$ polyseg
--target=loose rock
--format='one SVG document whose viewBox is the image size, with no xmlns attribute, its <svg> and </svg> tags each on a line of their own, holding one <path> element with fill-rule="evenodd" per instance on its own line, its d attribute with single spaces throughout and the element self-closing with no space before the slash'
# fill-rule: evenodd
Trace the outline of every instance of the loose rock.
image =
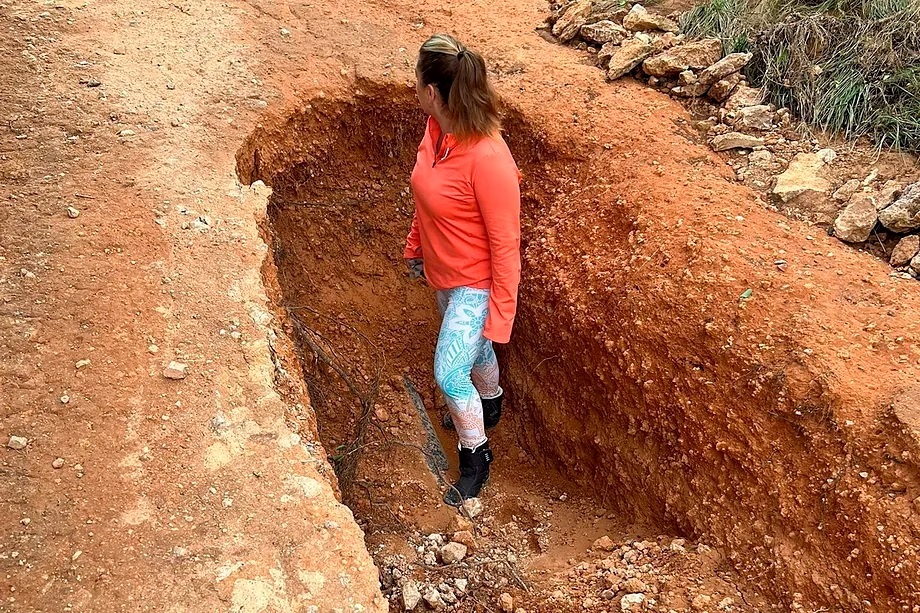
<svg viewBox="0 0 920 613">
<path fill-rule="evenodd" d="M 828 197 L 832 187 L 826 176 L 827 160 L 832 160 L 833 156 L 828 153 L 798 153 L 784 172 L 777 177 L 772 193 L 774 197 L 786 206 L 786 210 L 799 218 L 818 223 L 833 224 L 839 212 L 839 205 Z"/>
<path fill-rule="evenodd" d="M 588 25 L 582 26 L 580 30 L 580 36 L 587 41 L 602 45 L 607 43 L 620 44 L 629 36 L 628 32 L 618 24 L 608 20 L 604 20 Z"/>
<path fill-rule="evenodd" d="M 469 518 L 474 518 L 481 514 L 483 510 L 483 504 L 479 498 L 471 498 L 466 500 L 462 504 L 462 508 Z"/>
<path fill-rule="evenodd" d="M 643 64 L 643 71 L 650 75 L 661 77 L 676 75 L 689 69 L 703 69 L 711 65 L 720 59 L 722 51 L 722 42 L 716 38 L 703 40 L 676 46 L 663 53 L 647 59 Z"/>
<path fill-rule="evenodd" d="M 80 214 L 80 211 L 74 207 L 70 206 L 66 209 L 67 214 L 69 218 L 73 219 L 77 218 Z"/>
<path fill-rule="evenodd" d="M 920 254 L 918 254 L 910 261 L 909 268 L 914 275 L 920 276 Z"/>
<path fill-rule="evenodd" d="M 75 364 L 75 368 L 79 370 L 87 367 L 90 366 L 91 362 L 89 359 L 84 359 L 77 361 Z"/>
<path fill-rule="evenodd" d="M 499 598 L 499 605 L 501 610 L 505 613 L 513 613 L 514 609 L 514 602 L 513 598 L 510 594 L 506 593 L 502 593 Z"/>
<path fill-rule="evenodd" d="M 725 102 L 724 106 L 727 111 L 732 111 L 749 106 L 761 104 L 764 95 L 762 90 L 758 88 L 754 88 L 744 85 L 738 85 Z"/>
<path fill-rule="evenodd" d="M 920 228 L 920 182 L 907 186 L 898 199 L 879 213 L 879 219 L 884 227 L 895 232 L 902 233 L 910 232 Z"/>
<path fill-rule="evenodd" d="M 422 596 L 417 583 L 413 581 L 408 581 L 403 586 L 401 592 L 402 603 L 404 611 L 413 611 L 421 600 Z"/>
<path fill-rule="evenodd" d="M 858 191 L 861 185 L 861 181 L 858 179 L 851 179 L 835 191 L 832 196 L 836 200 L 843 203 L 848 202 L 853 195 Z"/>
<path fill-rule="evenodd" d="M 637 578 L 630 578 L 622 584 L 621 588 L 628 593 L 644 593 L 649 590 L 648 586 L 644 582 Z"/>
<path fill-rule="evenodd" d="M 7 447 L 14 450 L 20 450 L 25 449 L 28 443 L 28 439 L 24 437 L 12 435 L 8 440 Z"/>
<path fill-rule="evenodd" d="M 763 139 L 737 132 L 732 132 L 714 137 L 712 141 L 712 146 L 715 151 L 719 152 L 732 149 L 743 148 L 753 149 L 764 145 Z"/>
<path fill-rule="evenodd" d="M 634 31 L 650 31 L 659 30 L 667 32 L 678 32 L 679 28 L 678 24 L 672 20 L 665 17 L 648 12 L 641 4 L 635 4 L 629 12 L 624 18 L 623 25 L 627 30 Z"/>
<path fill-rule="evenodd" d="M 717 102 L 722 102 L 726 100 L 740 83 L 741 79 L 740 73 L 735 73 L 725 78 L 718 81 L 709 89 L 708 94 L 710 98 Z"/>
<path fill-rule="evenodd" d="M 573 39 L 577 35 L 591 13 L 593 8 L 593 0 L 579 0 L 567 8 L 562 14 L 554 25 L 551 33 L 558 38 L 560 42 L 567 42 Z"/>
<path fill-rule="evenodd" d="M 620 602 L 620 607 L 622 611 L 641 611 L 645 598 L 644 594 L 634 593 L 636 594 L 627 594 L 623 596 Z"/>
<path fill-rule="evenodd" d="M 440 551 L 442 561 L 446 564 L 454 564 L 460 562 L 465 558 L 468 549 L 466 545 L 456 542 L 452 542 L 443 546 Z"/>
<path fill-rule="evenodd" d="M 844 241 L 852 243 L 865 242 L 869 237 L 873 228 L 878 220 L 875 198 L 871 194 L 856 193 L 835 222 L 834 227 L 835 236 Z"/>
<path fill-rule="evenodd" d="M 186 378 L 188 373 L 187 371 L 188 367 L 187 365 L 176 361 L 171 361 L 167 367 L 163 372 L 163 376 L 168 379 L 179 380 Z"/>
<path fill-rule="evenodd" d="M 708 86 L 710 86 L 734 73 L 738 72 L 752 59 L 753 55 L 749 53 L 734 53 L 726 56 L 702 72 L 700 76 L 700 81 Z"/>
<path fill-rule="evenodd" d="M 593 549 L 597 550 L 606 551 L 613 551 L 616 547 L 615 545 L 609 537 L 606 535 L 601 537 L 594 541 L 593 545 Z"/>
<path fill-rule="evenodd" d="M 691 606 L 693 610 L 698 611 L 704 611 L 711 604 L 712 600 L 711 596 L 705 595 L 699 595 L 692 600 Z"/>
<path fill-rule="evenodd" d="M 920 236 L 916 235 L 911 235 L 901 239 L 893 250 L 890 259 L 890 264 L 894 267 L 902 267 L 908 265 L 920 250 Z"/>
<path fill-rule="evenodd" d="M 65 464 L 65 460 L 64 459 L 59 457 L 52 461 L 52 467 L 55 469 L 59 469 L 63 468 Z"/>
<path fill-rule="evenodd" d="M 773 127 L 774 119 L 774 114 L 768 105 L 755 105 L 738 110 L 738 121 L 745 127 L 758 130 L 767 131 Z"/>
<path fill-rule="evenodd" d="M 459 543 L 466 546 L 468 550 L 476 550 L 476 541 L 471 531 L 458 531 L 453 534 L 451 538 L 451 542 Z"/>
<path fill-rule="evenodd" d="M 654 49 L 651 43 L 645 42 L 638 38 L 634 38 L 624 42 L 620 47 L 615 50 L 608 64 L 608 71 L 607 78 L 611 80 L 617 79 L 629 73 L 635 68 L 652 53 Z"/>
<path fill-rule="evenodd" d="M 427 590 L 426 591 L 423 597 L 428 606 L 433 609 L 440 609 L 446 606 L 442 596 L 438 590 L 432 587 Z"/>
</svg>

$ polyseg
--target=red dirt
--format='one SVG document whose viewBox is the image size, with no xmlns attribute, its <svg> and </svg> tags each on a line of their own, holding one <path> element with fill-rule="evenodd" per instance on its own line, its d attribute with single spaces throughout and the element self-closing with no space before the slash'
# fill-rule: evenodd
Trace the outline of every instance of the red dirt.
<svg viewBox="0 0 920 613">
<path fill-rule="evenodd" d="M 29 437 L 27 450 L 1 449 L 3 610 L 328 610 L 349 606 L 384 611 L 374 567 L 348 510 L 336 503 L 312 411 L 296 371 L 275 368 L 295 353 L 286 336 L 274 336 L 259 272 L 265 258 L 257 227 L 265 195 L 240 188 L 233 177 L 234 153 L 250 132 L 260 145 L 259 175 L 271 177 L 310 157 L 308 101 L 347 100 L 360 91 L 411 91 L 413 49 L 432 32 L 449 29 L 487 54 L 509 112 L 508 137 L 528 179 L 526 275 L 517 337 L 505 353 L 515 431 L 528 456 L 551 455 L 553 465 L 638 522 L 708 541 L 725 552 L 747 590 L 762 590 L 784 605 L 852 611 L 910 610 L 920 599 L 917 565 L 917 403 L 903 392 L 918 383 L 917 283 L 889 278 L 886 266 L 794 224 L 783 230 L 779 217 L 757 206 L 750 191 L 727 183 L 724 163 L 679 135 L 671 120 L 684 112 L 676 103 L 632 83 L 610 84 L 578 54 L 544 42 L 532 30 L 545 16 L 545 3 L 344 2 L 205 2 L 144 5 L 116 0 L 104 5 L 8 3 L 2 13 L 0 72 L 12 85 L 1 92 L 5 123 L 0 154 L 4 334 L 0 343 L 3 433 Z M 159 374 L 171 358 L 188 362 L 192 374 L 183 381 L 167 381 Z M 209 231 L 181 228 L 196 218 L 178 207 L 210 217 Z M 228 418 L 225 429 L 209 426 L 219 410 Z M 67 205 L 82 209 L 78 219 L 66 218 Z M 292 428 L 307 444 L 290 445 Z M 59 455 L 67 467 L 50 468 Z"/>
</svg>

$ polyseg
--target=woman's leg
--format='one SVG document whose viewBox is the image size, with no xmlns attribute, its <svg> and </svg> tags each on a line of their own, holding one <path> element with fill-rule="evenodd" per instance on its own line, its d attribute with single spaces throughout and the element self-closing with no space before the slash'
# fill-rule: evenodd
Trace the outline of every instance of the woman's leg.
<svg viewBox="0 0 920 613">
<path fill-rule="evenodd" d="M 434 369 L 436 382 L 444 395 L 460 440 L 461 448 L 474 449 L 486 442 L 481 398 L 471 379 L 474 365 L 489 342 L 482 334 L 488 309 L 489 291 L 462 287 L 445 292 L 447 300 L 435 355 Z M 438 301 L 443 303 L 443 294 Z"/>
<path fill-rule="evenodd" d="M 493 399 L 502 395 L 502 390 L 499 384 L 499 364 L 491 342 L 486 339 L 471 372 L 472 381 L 482 399 Z"/>
</svg>

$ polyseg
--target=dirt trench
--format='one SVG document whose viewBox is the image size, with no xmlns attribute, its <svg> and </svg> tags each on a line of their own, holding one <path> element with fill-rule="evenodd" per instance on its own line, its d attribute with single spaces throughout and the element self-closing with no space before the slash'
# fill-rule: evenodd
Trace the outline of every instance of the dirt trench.
<svg viewBox="0 0 920 613">
<path fill-rule="evenodd" d="M 707 298 L 682 290 L 687 281 L 719 274 L 718 266 L 694 259 L 692 236 L 684 253 L 645 249 L 650 230 L 637 206 L 621 195 L 623 181 L 608 177 L 586 149 L 552 142 L 522 114 L 508 108 L 504 128 L 524 177 L 524 273 L 514 341 L 499 352 L 510 411 L 494 437 L 499 458 L 479 536 L 492 545 L 524 539 L 520 552 L 537 562 L 480 579 L 496 591 L 512 591 L 535 611 L 602 609 L 596 581 L 576 592 L 571 572 L 599 567 L 584 564 L 592 540 L 608 533 L 625 542 L 633 535 L 649 536 L 666 550 L 669 541 L 686 537 L 716 546 L 715 563 L 676 571 L 686 580 L 657 601 L 678 609 L 692 601 L 694 574 L 704 574 L 713 593 L 735 593 L 734 610 L 778 610 L 915 611 L 920 600 L 916 564 L 917 511 L 909 502 L 919 492 L 915 439 L 892 409 L 858 432 L 840 417 L 847 404 L 833 372 L 818 377 L 804 362 L 790 328 L 773 329 L 767 355 L 753 355 L 743 337 L 744 298 L 721 296 L 734 310 L 706 309 Z M 255 130 L 237 153 L 238 171 L 244 184 L 262 180 L 274 189 L 264 230 L 272 252 L 263 272 L 288 332 L 302 350 L 299 357 L 325 448 L 337 469 L 344 497 L 365 530 L 386 590 L 406 569 L 393 560 L 416 556 L 411 534 L 444 531 L 457 523 L 450 510 L 439 504 L 438 461 L 417 407 L 436 423 L 443 409 L 431 379 L 430 360 L 438 321 L 429 290 L 406 278 L 400 248 L 413 211 L 407 180 L 424 123 L 410 92 L 361 82 L 353 99 L 315 98 L 279 125 Z M 557 516 L 548 535 L 540 535 L 541 513 L 552 507 Z M 502 519 L 531 529 L 495 530 Z M 438 430 L 441 446 L 451 453 L 450 435 Z M 559 597 L 560 583 L 573 592 Z"/>
</svg>

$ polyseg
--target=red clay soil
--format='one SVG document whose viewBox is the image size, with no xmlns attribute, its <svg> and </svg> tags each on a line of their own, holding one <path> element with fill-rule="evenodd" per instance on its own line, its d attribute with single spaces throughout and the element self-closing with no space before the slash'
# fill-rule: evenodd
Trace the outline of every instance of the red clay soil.
<svg viewBox="0 0 920 613">
<path fill-rule="evenodd" d="M 264 2 L 129 3 L 118 0 L 104 4 L 8 2 L 0 12 L 4 119 L 0 157 L 4 334 L 0 343 L 3 432 L 29 438 L 26 450 L 2 449 L 0 565 L 5 579 L 0 611 L 215 610 L 384 610 L 374 569 L 348 510 L 336 502 L 312 412 L 296 375 L 274 368 L 271 353 L 291 354 L 288 338 L 275 336 L 258 271 L 266 255 L 257 233 L 265 196 L 239 187 L 233 177 L 234 153 L 252 131 L 240 157 L 244 178 L 273 177 L 310 158 L 315 125 L 333 126 L 338 102 L 318 116 L 307 104 L 350 99 L 411 102 L 412 50 L 433 31 L 451 30 L 488 55 L 509 114 L 508 136 L 527 178 L 525 279 L 516 337 L 505 353 L 513 419 L 527 449 L 636 517 L 718 544 L 747 582 L 794 606 L 852 611 L 908 611 L 920 601 L 916 536 L 920 487 L 917 468 L 918 297 L 917 283 L 890 278 L 884 265 L 757 207 L 749 190 L 731 185 L 721 160 L 683 138 L 671 120 L 685 111 L 664 97 L 627 81 L 611 84 L 577 52 L 553 46 L 532 32 L 545 15 L 546 3 Z M 190 364 L 188 379 L 168 382 L 160 373 L 172 358 Z M 67 217 L 66 206 L 82 209 L 76 220 Z"/>
</svg>

